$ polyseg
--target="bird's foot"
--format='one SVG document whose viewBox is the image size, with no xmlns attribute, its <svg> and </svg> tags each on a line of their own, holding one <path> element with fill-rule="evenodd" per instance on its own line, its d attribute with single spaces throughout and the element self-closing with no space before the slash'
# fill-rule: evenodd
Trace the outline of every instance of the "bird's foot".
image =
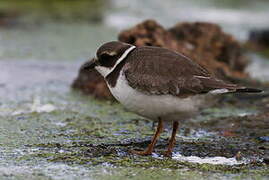
<svg viewBox="0 0 269 180">
<path fill-rule="evenodd" d="M 152 151 L 144 150 L 146 151 L 140 151 L 132 150 L 129 152 L 133 154 L 145 156 L 153 154 L 152 153 Z"/>
<path fill-rule="evenodd" d="M 172 156 L 172 151 L 166 151 L 161 154 L 165 157 L 167 157 L 171 158 Z"/>
</svg>

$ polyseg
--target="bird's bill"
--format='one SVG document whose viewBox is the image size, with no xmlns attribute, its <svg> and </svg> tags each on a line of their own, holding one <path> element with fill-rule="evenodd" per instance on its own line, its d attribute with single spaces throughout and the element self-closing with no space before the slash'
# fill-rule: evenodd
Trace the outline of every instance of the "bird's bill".
<svg viewBox="0 0 269 180">
<path fill-rule="evenodd" d="M 95 67 L 97 64 L 97 59 L 95 58 L 92 59 L 86 62 L 81 66 L 80 70 L 89 70 L 95 68 Z"/>
</svg>

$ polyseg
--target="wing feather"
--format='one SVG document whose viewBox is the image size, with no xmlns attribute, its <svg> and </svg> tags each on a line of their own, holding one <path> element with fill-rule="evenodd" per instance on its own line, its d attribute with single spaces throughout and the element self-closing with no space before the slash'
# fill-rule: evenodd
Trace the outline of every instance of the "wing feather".
<svg viewBox="0 0 269 180">
<path fill-rule="evenodd" d="M 126 78 L 130 86 L 145 93 L 162 95 L 169 94 L 177 96 L 186 96 L 196 94 L 206 93 L 213 90 L 220 89 L 227 89 L 230 91 L 235 91 L 237 87 L 236 85 L 226 83 L 213 77 L 207 70 L 202 67 L 186 57 L 182 55 L 164 48 L 154 47 L 138 47 L 129 55 L 126 63 L 123 68 Z"/>
</svg>

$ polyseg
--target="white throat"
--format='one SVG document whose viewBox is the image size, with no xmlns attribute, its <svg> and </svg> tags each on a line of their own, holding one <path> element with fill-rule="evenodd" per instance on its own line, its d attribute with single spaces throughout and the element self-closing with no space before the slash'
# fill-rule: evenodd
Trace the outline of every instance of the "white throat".
<svg viewBox="0 0 269 180">
<path fill-rule="evenodd" d="M 115 65 L 111 68 L 106 67 L 102 66 L 96 66 L 95 68 L 104 78 L 108 76 L 112 71 L 113 73 L 113 71 L 127 56 L 132 50 L 136 48 L 136 46 L 131 46 L 131 47 L 127 49 L 117 61 Z"/>
</svg>

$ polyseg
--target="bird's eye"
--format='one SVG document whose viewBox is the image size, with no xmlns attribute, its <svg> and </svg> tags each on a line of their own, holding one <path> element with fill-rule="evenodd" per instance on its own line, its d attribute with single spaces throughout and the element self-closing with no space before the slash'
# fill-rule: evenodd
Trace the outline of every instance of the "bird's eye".
<svg viewBox="0 0 269 180">
<path fill-rule="evenodd" d="M 115 55 L 112 56 L 109 54 L 104 53 L 103 55 L 102 53 L 99 59 L 99 64 L 100 62 L 101 66 L 109 67 L 113 67 L 113 66 L 115 63 L 117 59 Z"/>
<path fill-rule="evenodd" d="M 101 59 L 106 59 L 110 57 L 111 57 L 111 55 L 107 53 L 103 53 L 102 55 L 101 53 Z"/>
</svg>

